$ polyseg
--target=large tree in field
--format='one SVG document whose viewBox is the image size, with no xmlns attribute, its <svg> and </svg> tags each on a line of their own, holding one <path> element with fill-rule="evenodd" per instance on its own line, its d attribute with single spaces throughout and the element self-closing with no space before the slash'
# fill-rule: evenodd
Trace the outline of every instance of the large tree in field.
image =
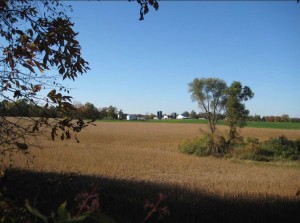
<svg viewBox="0 0 300 223">
<path fill-rule="evenodd" d="M 32 139 L 41 135 L 50 129 L 50 136 L 53 140 L 58 136 L 62 139 L 69 139 L 72 133 L 77 133 L 87 125 L 81 120 L 72 120 L 72 117 L 67 116 L 74 107 L 71 100 L 72 98 L 68 90 L 62 85 L 64 79 L 70 79 L 75 80 L 77 76 L 86 73 L 89 69 L 87 61 L 82 57 L 80 45 L 76 38 L 78 33 L 74 29 L 74 25 L 71 20 L 69 14 L 69 7 L 62 4 L 57 0 L 42 0 L 38 1 L 24 0 L 0 0 L 0 100 L 2 100 L 0 115 L 0 151 L 1 157 L 15 150 L 27 152 L 28 147 L 37 145 Z M 28 102 L 40 110 L 43 117 L 37 118 L 33 118 L 26 112 L 22 111 L 22 106 L 16 102 L 21 99 Z M 158 10 L 158 4 L 156 0 L 139 0 L 140 8 L 140 20 L 144 19 L 144 15 L 149 11 L 148 4 Z M 11 104 L 13 102 L 18 110 L 18 114 L 23 117 L 13 118 L 7 117 L 5 111 L 5 107 Z M 65 119 L 49 120 L 49 109 L 54 107 L 65 115 Z"/>
<path fill-rule="evenodd" d="M 195 78 L 189 85 L 189 91 L 191 94 L 192 100 L 197 102 L 200 108 L 204 111 L 207 118 L 209 122 L 209 128 L 213 136 L 214 132 L 215 134 L 217 121 L 219 120 L 221 114 L 224 112 L 225 108 L 226 96 L 225 91 L 227 88 L 225 81 L 217 78 Z"/>
<path fill-rule="evenodd" d="M 209 127 L 212 135 L 214 135 L 216 128 L 217 121 L 226 114 L 226 121 L 230 127 L 229 134 L 229 143 L 235 142 L 238 138 L 238 133 L 237 128 L 240 128 L 246 126 L 246 118 L 248 117 L 249 113 L 245 106 L 243 102 L 248 100 L 252 98 L 254 94 L 251 89 L 247 86 L 243 87 L 240 82 L 234 81 L 228 88 L 224 80 L 216 78 L 201 78 L 199 79 L 194 79 L 189 85 L 189 90 L 192 96 L 192 100 L 197 102 L 200 108 L 204 111 L 205 115 L 209 122 Z"/>
<path fill-rule="evenodd" d="M 237 129 L 237 127 L 241 128 L 245 126 L 246 126 L 246 120 L 249 114 L 249 110 L 247 110 L 244 103 L 243 102 L 248 100 L 252 98 L 254 94 L 251 89 L 247 86 L 243 87 L 241 83 L 236 81 L 234 81 L 228 88 L 226 91 L 227 98 L 226 101 L 226 121 L 228 124 L 230 128 L 229 133 L 229 142 L 231 143 L 235 143 L 235 141 L 239 139 L 239 135 Z"/>
</svg>

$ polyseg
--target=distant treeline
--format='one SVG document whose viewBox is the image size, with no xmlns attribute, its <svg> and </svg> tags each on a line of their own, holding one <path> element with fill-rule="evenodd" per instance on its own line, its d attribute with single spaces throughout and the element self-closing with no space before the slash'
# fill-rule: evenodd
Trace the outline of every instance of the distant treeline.
<svg viewBox="0 0 300 223">
<path fill-rule="evenodd" d="M 74 118 L 91 119 L 118 119 L 118 115 L 123 116 L 123 112 L 116 107 L 112 106 L 100 108 L 96 108 L 93 104 L 88 102 L 84 104 L 78 103 L 74 103 L 74 110 L 71 110 L 64 112 L 59 111 L 56 106 L 47 106 L 49 107 L 42 106 L 38 106 L 31 102 L 27 100 L 22 99 L 15 102 L 4 100 L 0 102 L 0 116 L 7 116 L 14 117 L 18 116 L 29 117 L 40 117 L 61 118 L 66 116 L 66 115 Z"/>
<path fill-rule="evenodd" d="M 284 114 L 280 116 L 259 116 L 261 115 L 248 116 L 248 121 L 265 122 L 300 122 L 300 118 L 290 118 L 289 115 L 285 114 Z M 185 111 L 183 114 L 184 115 L 187 117 L 194 118 L 192 119 L 206 118 L 206 114 L 204 113 L 196 113 L 194 110 L 190 112 Z M 226 118 L 226 115 L 220 115 L 220 118 L 221 120 Z"/>
<path fill-rule="evenodd" d="M 300 122 L 300 118 L 290 118 L 289 115 L 285 114 L 284 114 L 280 116 L 263 116 L 261 117 L 260 115 L 250 116 L 248 117 L 248 121 L 266 122 Z"/>
<path fill-rule="evenodd" d="M 67 115 L 74 118 L 91 119 L 126 119 L 126 114 L 122 111 L 123 110 L 111 105 L 107 107 L 99 108 L 95 107 L 92 103 L 88 102 L 84 104 L 78 103 L 74 103 L 74 109 L 64 113 L 58 110 L 56 107 L 52 106 L 45 107 L 41 106 L 37 106 L 33 103 L 29 101 L 24 99 L 20 99 L 15 102 L 4 100 L 0 102 L 0 116 L 9 116 L 13 117 L 17 116 L 40 117 L 44 117 L 61 118 Z M 300 118 L 290 118 L 288 114 L 284 114 L 280 116 L 264 116 L 256 115 L 248 117 L 248 121 L 267 122 L 300 122 Z M 185 116 L 194 119 L 206 119 L 206 114 L 201 112 L 197 113 L 193 110 L 190 112 L 186 111 L 181 114 Z M 152 113 L 150 114 L 142 115 L 146 119 L 152 119 L 156 116 Z M 227 117 L 224 115 L 220 115 L 220 119 L 224 119 Z"/>
</svg>

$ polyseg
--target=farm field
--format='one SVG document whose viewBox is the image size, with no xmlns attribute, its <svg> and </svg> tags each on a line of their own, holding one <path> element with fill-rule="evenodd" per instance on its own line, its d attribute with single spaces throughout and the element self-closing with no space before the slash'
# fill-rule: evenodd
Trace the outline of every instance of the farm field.
<svg viewBox="0 0 300 223">
<path fill-rule="evenodd" d="M 254 128 L 262 128 L 281 129 L 285 129 L 300 130 L 300 123 L 294 122 L 262 122 L 248 121 L 247 123 L 247 127 Z M 165 120 L 164 119 L 160 120 L 151 120 L 139 121 L 141 120 L 133 121 L 130 122 L 136 122 L 155 123 L 167 123 L 178 124 L 182 123 L 189 124 L 207 124 L 208 122 L 207 120 L 195 119 L 181 119 L 183 120 L 175 119 L 169 119 Z M 97 120 L 97 122 L 127 122 L 129 121 L 123 120 Z M 218 125 L 226 125 L 225 121 L 224 120 L 220 120 L 219 122 L 218 120 Z"/>
<path fill-rule="evenodd" d="M 231 160 L 212 158 L 201 158 L 183 154 L 178 151 L 178 145 L 185 139 L 200 135 L 207 130 L 207 125 L 164 123 L 134 122 L 96 122 L 97 126 L 91 126 L 79 135 L 80 144 L 73 141 L 57 141 L 41 140 L 40 142 L 44 149 L 35 149 L 31 151 L 35 156 L 34 162 L 28 164 L 23 156 L 16 155 L 13 169 L 7 168 L 9 175 L 7 182 L 10 193 L 20 193 L 24 192 L 23 196 L 34 197 L 34 193 L 39 192 L 40 198 L 44 198 L 42 205 L 49 206 L 49 200 L 47 196 L 58 194 L 57 202 L 63 202 L 64 195 L 70 199 L 79 191 L 96 183 L 101 193 L 103 209 L 121 222 L 136 222 L 144 216 L 143 203 L 144 198 L 155 198 L 160 191 L 168 196 L 166 203 L 171 211 L 170 217 L 166 218 L 165 222 L 184 222 L 190 218 L 189 222 L 199 222 L 199 218 L 205 222 L 209 222 L 222 220 L 232 222 L 263 222 L 268 219 L 283 221 L 288 220 L 300 220 L 300 198 L 300 168 L 281 165 L 257 165 L 253 162 L 235 162 Z M 285 134 L 289 139 L 299 139 L 300 130 L 290 130 L 251 128 L 246 128 L 241 131 L 244 137 L 251 136 L 263 140 Z M 219 132 L 227 132 L 227 126 L 219 126 Z M 289 214 L 279 212 L 287 210 L 289 208 Z M 50 187 L 44 182 L 52 182 Z M 273 212 L 277 214 L 272 217 Z"/>
</svg>

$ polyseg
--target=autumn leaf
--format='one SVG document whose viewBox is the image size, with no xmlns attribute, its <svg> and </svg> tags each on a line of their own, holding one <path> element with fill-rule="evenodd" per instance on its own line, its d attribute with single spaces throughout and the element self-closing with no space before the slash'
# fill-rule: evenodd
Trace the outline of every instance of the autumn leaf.
<svg viewBox="0 0 300 223">
<path fill-rule="evenodd" d="M 18 90 L 17 89 L 14 93 L 14 97 L 13 95 L 14 98 L 18 98 L 22 95 L 20 91 Z"/>
<path fill-rule="evenodd" d="M 32 73 L 35 73 L 34 69 L 32 68 L 33 67 L 28 64 L 24 63 L 22 64 L 25 68 L 29 69 Z"/>
<path fill-rule="evenodd" d="M 26 46 L 32 51 L 35 51 L 37 47 L 36 46 L 34 43 L 30 43 Z"/>
<path fill-rule="evenodd" d="M 23 86 L 20 86 L 23 91 L 26 91 L 28 89 L 25 85 L 21 85 Z"/>
<path fill-rule="evenodd" d="M 35 93 L 40 91 L 41 89 L 41 85 L 34 85 L 34 86 L 32 90 L 34 93 L 35 91 Z"/>
</svg>

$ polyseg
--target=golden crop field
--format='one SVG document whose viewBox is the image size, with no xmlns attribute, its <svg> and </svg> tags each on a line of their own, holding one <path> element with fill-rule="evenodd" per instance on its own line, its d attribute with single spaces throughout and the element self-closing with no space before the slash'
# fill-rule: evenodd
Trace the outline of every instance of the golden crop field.
<svg viewBox="0 0 300 223">
<path fill-rule="evenodd" d="M 203 191 L 222 196 L 236 196 L 240 194 L 245 194 L 250 196 L 259 194 L 297 199 L 296 194 L 300 189 L 300 169 L 291 167 L 271 165 L 258 165 L 252 162 L 235 162 L 231 160 L 212 158 L 202 158 L 183 154 L 178 151 L 178 145 L 185 139 L 200 135 L 207 129 L 206 125 L 183 124 L 147 123 L 139 122 L 100 122 L 95 126 L 91 126 L 79 134 L 80 143 L 76 143 L 75 140 L 67 141 L 58 141 L 41 140 L 40 142 L 44 149 L 35 149 L 31 151 L 36 157 L 32 164 L 27 164 L 25 159 L 18 155 L 15 158 L 14 167 L 39 172 L 64 173 L 72 173 L 93 176 L 99 176 L 111 179 L 127 180 L 180 186 L 190 191 Z M 284 135 L 291 139 L 297 139 L 300 135 L 300 130 L 287 130 L 265 129 L 246 128 L 241 131 L 243 136 L 257 137 L 262 140 L 272 137 Z M 224 132 L 228 129 L 224 126 L 219 126 L 219 131 Z"/>
</svg>

